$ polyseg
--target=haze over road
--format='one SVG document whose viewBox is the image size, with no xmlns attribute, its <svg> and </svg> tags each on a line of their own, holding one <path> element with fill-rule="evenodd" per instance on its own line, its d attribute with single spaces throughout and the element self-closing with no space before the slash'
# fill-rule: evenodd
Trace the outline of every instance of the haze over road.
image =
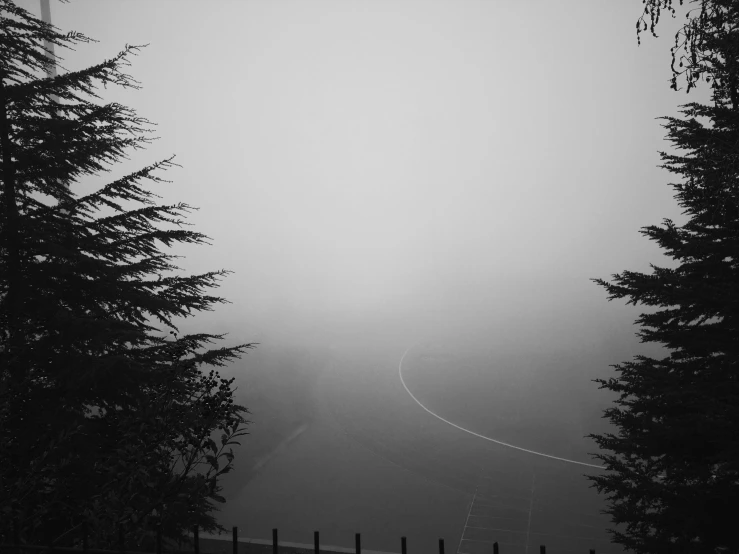
<svg viewBox="0 0 739 554">
<path fill-rule="evenodd" d="M 307 429 L 224 506 L 221 521 L 225 526 L 238 525 L 242 536 L 268 538 L 278 520 L 281 540 L 309 543 L 313 530 L 320 530 L 323 542 L 351 548 L 355 532 L 361 532 L 364 547 L 375 550 L 398 551 L 399 536 L 407 536 L 414 550 L 437 548 L 441 536 L 451 550 L 460 541 L 469 513 L 483 527 L 497 530 L 494 538 L 511 552 L 524 551 L 527 538 L 532 545 L 544 544 L 559 550 L 596 548 L 598 552 L 621 552 L 607 543 L 605 518 L 597 512 L 602 503 L 581 476 L 588 468 L 536 456 L 487 442 L 446 424 L 425 412 L 410 398 L 398 379 L 397 364 L 408 348 L 398 340 L 373 342 L 384 347 L 381 351 L 355 346 L 339 349 L 330 367 L 321 373 L 315 399 L 320 412 Z M 404 370 L 410 386 L 422 397 L 433 385 L 424 356 L 439 351 L 432 346 L 406 355 Z M 486 552 L 470 540 L 478 531 L 466 528 L 463 552 Z M 463 357 L 447 359 L 447 367 L 453 368 Z M 453 344 L 444 349 L 454 352 Z"/>
</svg>

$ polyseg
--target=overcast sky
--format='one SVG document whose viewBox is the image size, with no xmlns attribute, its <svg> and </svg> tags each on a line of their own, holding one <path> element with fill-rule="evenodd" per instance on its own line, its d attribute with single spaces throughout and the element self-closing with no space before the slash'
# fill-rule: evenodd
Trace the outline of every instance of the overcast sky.
<svg viewBox="0 0 739 554">
<path fill-rule="evenodd" d="M 300 334 L 322 328 L 345 332 L 358 320 L 382 321 L 407 334 L 477 328 L 504 332 L 548 345 L 603 340 L 614 327 L 630 325 L 640 312 L 620 301 L 608 303 L 606 291 L 588 280 L 627 270 L 649 271 L 649 264 L 675 266 L 637 230 L 667 218 L 684 222 L 668 182 L 679 178 L 660 168 L 659 150 L 671 150 L 657 116 L 676 115 L 678 104 L 708 99 L 706 85 L 688 95 L 670 90 L 670 48 L 686 8 L 673 20 L 665 10 L 655 39 L 647 31 L 637 47 L 635 24 L 644 6 L 637 0 L 538 0 L 437 1 L 213 0 L 72 0 L 68 5 L 52 0 L 52 21 L 64 31 L 77 30 L 100 42 L 59 51 L 68 70 L 78 70 L 114 56 L 128 44 L 148 44 L 127 70 L 143 87 L 140 91 L 102 90 L 103 99 L 127 104 L 157 125 L 158 142 L 106 174 L 78 184 L 80 195 L 174 153 L 182 166 L 161 174 L 173 184 L 152 185 L 165 203 L 184 202 L 200 209 L 188 218 L 194 229 L 213 238 L 213 246 L 175 248 L 185 275 L 226 268 L 235 272 L 210 292 L 234 302 L 197 317 L 196 329 L 230 333 L 235 342 L 254 340 L 275 329 Z M 40 15 L 39 0 L 19 0 L 19 4 Z"/>
</svg>

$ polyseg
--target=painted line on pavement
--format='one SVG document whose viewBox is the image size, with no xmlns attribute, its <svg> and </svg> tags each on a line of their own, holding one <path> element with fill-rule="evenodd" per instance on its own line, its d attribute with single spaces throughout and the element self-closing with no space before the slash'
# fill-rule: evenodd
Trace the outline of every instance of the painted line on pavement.
<svg viewBox="0 0 739 554">
<path fill-rule="evenodd" d="M 527 449 L 499 441 L 462 427 L 440 416 L 429 409 L 425 406 L 411 393 L 404 380 L 402 374 L 402 367 L 403 361 L 407 354 L 416 344 L 407 348 L 400 360 L 398 369 L 400 380 L 406 391 L 417 404 L 427 412 L 438 419 L 460 430 L 486 440 L 500 445 L 536 455 L 569 463 L 576 464 L 599 469 L 607 469 L 603 466 L 586 463 L 559 457 Z"/>
</svg>

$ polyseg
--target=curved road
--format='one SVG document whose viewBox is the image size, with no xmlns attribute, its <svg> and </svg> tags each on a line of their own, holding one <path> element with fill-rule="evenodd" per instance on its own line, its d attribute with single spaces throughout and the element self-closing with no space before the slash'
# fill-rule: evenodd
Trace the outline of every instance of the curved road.
<svg viewBox="0 0 739 554">
<path fill-rule="evenodd" d="M 417 343 L 407 348 L 400 360 L 398 367 L 398 373 L 401 382 L 406 391 L 417 404 L 428 413 L 447 424 L 467 433 L 491 442 L 507 447 L 536 455 L 569 463 L 600 469 L 607 469 L 603 466 L 586 463 L 559 457 L 509 444 L 480 434 L 460 426 L 440 416 L 429 409 L 420 402 L 407 387 L 402 375 L 402 367 L 403 361 L 410 350 L 418 344 Z"/>
</svg>

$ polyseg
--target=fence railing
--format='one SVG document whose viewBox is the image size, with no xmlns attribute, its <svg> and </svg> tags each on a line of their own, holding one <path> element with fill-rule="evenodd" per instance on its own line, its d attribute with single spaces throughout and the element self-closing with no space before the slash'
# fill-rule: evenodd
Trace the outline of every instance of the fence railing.
<svg viewBox="0 0 739 554">
<path fill-rule="evenodd" d="M 81 547 L 65 547 L 50 545 L 44 546 L 21 543 L 18 536 L 14 532 L 13 543 L 0 543 L 0 551 L 4 552 L 9 549 L 12 554 L 21 554 L 25 551 L 61 552 L 82 552 L 86 554 L 153 554 L 149 551 L 142 551 L 126 549 L 122 546 L 124 545 L 122 529 L 119 534 L 119 543 L 121 547 L 116 550 L 111 550 L 88 548 L 88 540 L 86 531 L 83 527 L 83 538 Z M 199 528 L 194 526 L 193 551 L 167 549 L 165 554 L 200 554 Z M 278 531 L 275 527 L 272 531 L 272 554 L 280 554 L 280 549 L 278 538 Z M 156 554 L 164 554 L 161 529 L 159 526 L 156 533 Z M 238 554 L 238 528 L 233 526 L 232 537 L 232 554 Z M 320 554 L 319 531 L 314 531 L 313 549 L 315 554 Z M 355 533 L 355 554 L 361 554 L 361 538 L 360 533 Z M 401 554 L 407 554 L 407 542 L 406 537 L 401 537 Z M 444 539 L 439 538 L 439 554 L 445 554 Z M 493 554 L 501 554 L 498 542 L 493 542 Z M 545 545 L 540 545 L 539 550 L 540 554 L 547 554 Z M 589 549 L 589 554 L 595 554 L 595 549 Z M 324 552 L 330 551 L 325 549 Z"/>
</svg>

